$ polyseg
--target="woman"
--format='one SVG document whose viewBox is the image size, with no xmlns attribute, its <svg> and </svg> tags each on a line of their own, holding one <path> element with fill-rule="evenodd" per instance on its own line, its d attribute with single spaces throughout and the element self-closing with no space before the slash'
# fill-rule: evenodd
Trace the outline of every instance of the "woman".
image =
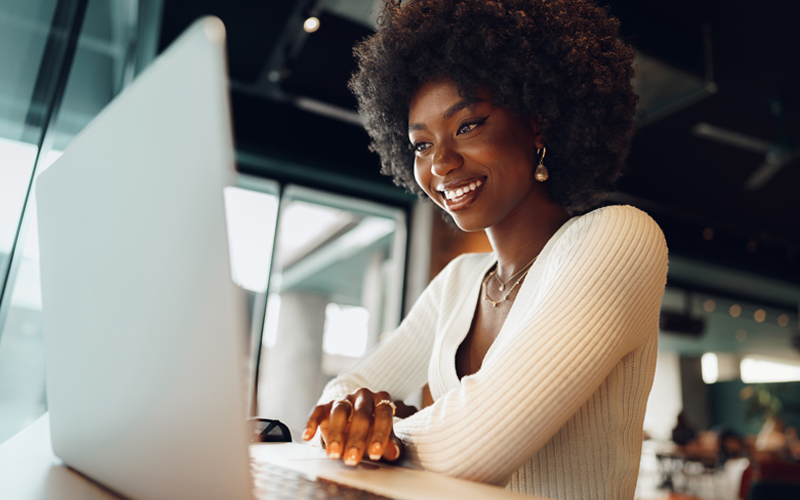
<svg viewBox="0 0 800 500">
<path fill-rule="evenodd" d="M 631 87 L 633 51 L 617 38 L 618 22 L 586 0 L 415 0 L 385 4 L 377 34 L 356 47 L 359 69 L 351 82 L 375 150 L 381 157 L 384 173 L 394 176 L 395 182 L 434 201 L 464 231 L 486 230 L 494 253 L 459 256 L 431 282 L 398 329 L 357 367 L 329 383 L 311 416 L 303 438 L 311 440 L 319 426 L 328 456 L 354 466 L 365 456 L 395 460 L 403 452 L 411 462 L 423 468 L 552 498 L 633 498 L 641 447 L 644 412 L 655 369 L 659 307 L 666 279 L 667 251 L 661 229 L 644 213 L 631 207 L 606 207 L 583 214 L 613 188 L 627 152 L 637 98 Z M 393 418 L 392 399 L 403 400 L 427 383 L 435 403 L 406 418 Z"/>
</svg>

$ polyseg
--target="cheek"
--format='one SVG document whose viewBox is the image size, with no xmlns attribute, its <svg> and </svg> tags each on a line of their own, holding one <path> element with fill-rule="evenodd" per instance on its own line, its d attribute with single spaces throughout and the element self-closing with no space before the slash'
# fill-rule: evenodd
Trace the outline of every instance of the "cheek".
<svg viewBox="0 0 800 500">
<path fill-rule="evenodd" d="M 439 198 L 439 193 L 432 192 L 430 184 L 432 179 L 432 175 L 430 165 L 423 161 L 416 159 L 414 165 L 414 177 L 417 184 L 424 191 L 426 195 L 433 203 L 442 208 L 444 208 Z"/>
<path fill-rule="evenodd" d="M 514 177 L 518 182 L 525 183 L 532 180 L 536 162 L 535 148 L 531 147 L 524 141 L 524 136 L 515 141 L 506 141 L 502 148 L 503 153 L 498 159 L 507 169 L 508 173 Z"/>
</svg>

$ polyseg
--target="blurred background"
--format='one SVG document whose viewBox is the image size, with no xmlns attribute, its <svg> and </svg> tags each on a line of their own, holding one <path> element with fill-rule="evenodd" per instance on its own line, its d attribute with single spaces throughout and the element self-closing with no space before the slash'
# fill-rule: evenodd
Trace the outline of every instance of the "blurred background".
<svg viewBox="0 0 800 500">
<path fill-rule="evenodd" d="M 352 45 L 374 31 L 377 1 L 371 0 L 307 0 L 272 2 L 201 0 L 0 0 L 0 444 L 46 411 L 36 219 L 32 188 L 36 175 L 48 167 L 87 124 L 196 18 L 213 13 L 226 23 L 239 185 L 225 190 L 233 280 L 249 293 L 252 324 L 249 341 L 256 382 L 251 412 L 284 420 L 293 428 L 300 427 L 325 382 L 354 363 L 396 325 L 431 278 L 458 253 L 491 250 L 483 235 L 460 233 L 444 223 L 439 214 L 380 175 L 378 157 L 367 150 L 368 139 L 345 84 L 354 68 Z M 648 212 L 663 228 L 670 250 L 669 277 L 662 305 L 659 363 L 646 419 L 638 498 L 748 498 L 756 484 L 800 479 L 800 450 L 795 429 L 800 425 L 800 193 L 800 41 L 793 23 L 800 17 L 800 3 L 771 0 L 757 3 L 732 0 L 649 2 L 620 0 L 603 2 L 621 22 L 623 36 L 636 46 L 639 125 L 628 162 L 629 171 L 608 203 L 634 205 Z"/>
</svg>

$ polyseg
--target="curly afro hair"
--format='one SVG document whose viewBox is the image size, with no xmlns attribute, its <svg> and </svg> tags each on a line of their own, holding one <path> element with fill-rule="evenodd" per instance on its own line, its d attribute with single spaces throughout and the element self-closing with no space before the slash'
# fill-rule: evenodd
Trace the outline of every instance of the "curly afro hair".
<svg viewBox="0 0 800 500">
<path fill-rule="evenodd" d="M 638 97 L 632 88 L 634 50 L 618 38 L 618 21 L 589 0 L 412 0 L 405 2 L 387 0 L 379 17 L 377 33 L 358 44 L 354 50 L 359 67 L 350 82 L 371 140 L 370 149 L 380 155 L 383 174 L 393 176 L 395 183 L 421 196 L 425 195 L 413 178 L 414 154 L 407 136 L 409 101 L 422 83 L 443 78 L 453 79 L 465 97 L 474 97 L 481 86 L 489 90 L 493 105 L 506 107 L 523 119 L 539 118 L 546 145 L 550 178 L 546 184 L 551 198 L 573 214 L 595 207 L 615 186 L 628 151 Z"/>
</svg>

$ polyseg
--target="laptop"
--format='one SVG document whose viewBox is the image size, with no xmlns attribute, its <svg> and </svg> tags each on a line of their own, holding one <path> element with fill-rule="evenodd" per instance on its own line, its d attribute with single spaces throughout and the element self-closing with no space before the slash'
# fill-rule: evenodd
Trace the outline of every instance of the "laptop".
<svg viewBox="0 0 800 500">
<path fill-rule="evenodd" d="M 302 498 L 298 484 L 313 498 L 518 498 L 503 489 L 418 471 L 366 462 L 355 469 L 325 458 L 322 450 L 293 443 L 249 445 L 251 430 L 246 422 L 248 363 L 245 346 L 249 333 L 247 299 L 231 278 L 222 189 L 235 184 L 235 162 L 228 93 L 224 25 L 210 16 L 196 22 L 72 141 L 64 153 L 36 182 L 47 389 L 53 452 L 70 467 L 123 496 L 136 499 L 205 499 Z"/>
</svg>

